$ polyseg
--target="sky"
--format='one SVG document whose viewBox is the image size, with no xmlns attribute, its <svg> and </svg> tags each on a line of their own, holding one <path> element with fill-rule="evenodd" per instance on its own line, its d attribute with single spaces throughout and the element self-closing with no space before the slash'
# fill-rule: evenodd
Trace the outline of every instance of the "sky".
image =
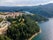
<svg viewBox="0 0 53 40">
<path fill-rule="evenodd" d="M 53 3 L 53 0 L 0 0 L 0 6 L 33 6 L 38 5 L 42 5 L 50 3 Z"/>
</svg>

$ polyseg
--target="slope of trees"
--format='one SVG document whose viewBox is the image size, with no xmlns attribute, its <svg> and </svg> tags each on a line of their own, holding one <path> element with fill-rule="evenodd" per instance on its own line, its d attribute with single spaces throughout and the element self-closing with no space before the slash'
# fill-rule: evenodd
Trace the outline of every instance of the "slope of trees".
<svg viewBox="0 0 53 40">
<path fill-rule="evenodd" d="M 7 36 L 12 39 L 15 40 L 25 40 L 32 36 L 34 34 L 38 32 L 39 32 L 40 28 L 39 30 L 39 26 L 34 22 L 36 21 L 34 21 L 28 17 L 24 16 L 21 16 L 17 17 L 15 19 L 11 18 L 8 18 L 8 21 L 12 23 L 12 24 L 9 28 L 7 32 Z M 11 22 L 11 20 L 12 20 L 12 21 Z"/>
<path fill-rule="evenodd" d="M 40 29 L 36 22 L 36 21 L 40 21 L 44 20 L 42 21 L 46 20 L 46 19 L 40 16 L 36 15 L 26 15 L 22 14 L 24 15 L 13 18 L 10 18 L 12 17 L 7 18 L 7 21 L 11 22 L 11 24 L 8 28 L 7 33 L 4 35 L 0 35 L 0 40 L 28 40 L 28 38 L 30 38 L 33 34 L 38 33 Z"/>
</svg>

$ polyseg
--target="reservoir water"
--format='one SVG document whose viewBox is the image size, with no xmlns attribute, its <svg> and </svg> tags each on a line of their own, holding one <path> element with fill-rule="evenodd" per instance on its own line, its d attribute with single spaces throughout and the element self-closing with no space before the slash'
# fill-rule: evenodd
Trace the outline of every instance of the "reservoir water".
<svg viewBox="0 0 53 40">
<path fill-rule="evenodd" d="M 53 18 L 49 18 L 49 21 L 45 22 L 39 23 L 39 25 L 42 31 L 40 34 L 33 38 L 33 40 L 53 40 Z"/>
</svg>

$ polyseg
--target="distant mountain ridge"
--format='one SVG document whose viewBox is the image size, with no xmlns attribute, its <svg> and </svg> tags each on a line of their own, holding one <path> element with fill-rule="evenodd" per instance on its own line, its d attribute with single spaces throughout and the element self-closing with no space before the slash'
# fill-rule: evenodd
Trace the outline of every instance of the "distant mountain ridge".
<svg viewBox="0 0 53 40">
<path fill-rule="evenodd" d="M 0 12 L 12 12 L 23 11 L 27 11 L 32 13 L 41 15 L 47 17 L 53 17 L 53 3 L 49 3 L 51 4 L 42 5 L 36 6 L 28 6 L 16 7 L 8 7 L 0 6 Z"/>
</svg>

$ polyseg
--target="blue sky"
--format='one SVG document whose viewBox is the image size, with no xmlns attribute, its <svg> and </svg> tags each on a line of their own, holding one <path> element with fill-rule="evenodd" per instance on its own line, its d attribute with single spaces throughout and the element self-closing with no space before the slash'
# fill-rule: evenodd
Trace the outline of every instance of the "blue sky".
<svg viewBox="0 0 53 40">
<path fill-rule="evenodd" d="M 38 5 L 43 4 L 41 5 L 49 3 L 53 3 L 53 0 L 0 0 L 0 6 L 31 6 Z"/>
</svg>

